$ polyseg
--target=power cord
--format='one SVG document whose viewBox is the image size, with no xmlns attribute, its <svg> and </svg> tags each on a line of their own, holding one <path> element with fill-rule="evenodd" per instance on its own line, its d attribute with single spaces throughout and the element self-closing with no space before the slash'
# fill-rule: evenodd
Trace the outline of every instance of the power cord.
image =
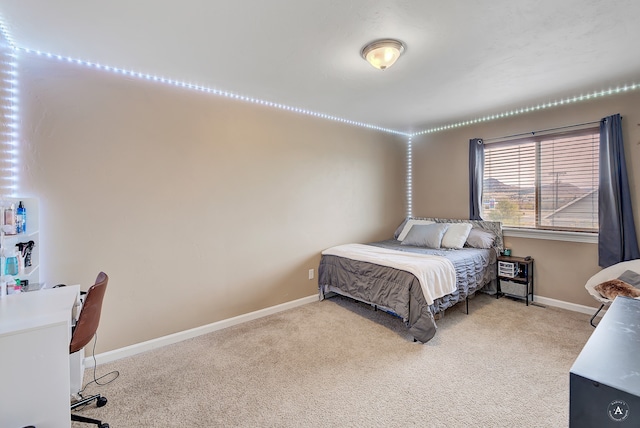
<svg viewBox="0 0 640 428">
<path fill-rule="evenodd" d="M 112 382 L 119 377 L 119 371 L 115 370 L 96 378 L 96 374 L 97 362 L 95 355 L 95 351 L 97 340 L 97 332 L 94 336 L 94 340 L 92 352 L 92 357 L 94 362 L 93 371 L 93 380 L 85 384 L 83 388 L 77 394 L 81 399 L 84 398 L 82 394 L 90 384 L 94 383 L 99 386 L 104 386 Z M 101 383 L 100 381 L 109 376 L 113 376 L 113 378 L 105 382 Z"/>
</svg>

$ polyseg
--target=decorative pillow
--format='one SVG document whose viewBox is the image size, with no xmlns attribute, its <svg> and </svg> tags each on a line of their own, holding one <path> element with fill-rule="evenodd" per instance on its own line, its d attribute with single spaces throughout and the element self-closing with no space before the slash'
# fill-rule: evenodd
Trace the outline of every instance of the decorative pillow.
<svg viewBox="0 0 640 428">
<path fill-rule="evenodd" d="M 471 247 L 475 248 L 488 249 L 493 245 L 496 236 L 492 233 L 478 228 L 472 228 L 469 233 L 466 243 Z"/>
<path fill-rule="evenodd" d="M 610 300 L 614 300 L 618 295 L 622 296 L 636 298 L 640 297 L 640 289 L 636 288 L 629 284 L 625 282 L 618 279 L 613 279 L 602 283 L 595 286 L 594 289 L 600 293 L 604 297 Z"/>
<path fill-rule="evenodd" d="M 640 287 L 640 274 L 634 271 L 630 270 L 627 270 L 621 274 L 617 279 L 618 279 L 637 288 Z"/>
<path fill-rule="evenodd" d="M 445 248 L 462 249 L 472 228 L 472 225 L 469 223 L 446 223 L 448 227 L 442 239 L 441 246 Z"/>
<path fill-rule="evenodd" d="M 442 238 L 448 228 L 446 224 L 440 223 L 431 223 L 433 224 L 421 225 L 413 225 L 400 245 L 409 245 L 433 248 L 440 248 Z"/>
<path fill-rule="evenodd" d="M 402 232 L 404 228 L 404 227 L 409 219 L 407 218 L 406 217 L 396 229 L 392 238 L 397 240 L 399 236 Z"/>
<path fill-rule="evenodd" d="M 436 222 L 428 220 L 423 220 L 409 219 L 405 224 L 402 231 L 399 235 L 397 239 L 397 240 L 402 241 L 404 240 L 412 226 L 415 225 L 424 225 L 433 224 Z"/>
</svg>

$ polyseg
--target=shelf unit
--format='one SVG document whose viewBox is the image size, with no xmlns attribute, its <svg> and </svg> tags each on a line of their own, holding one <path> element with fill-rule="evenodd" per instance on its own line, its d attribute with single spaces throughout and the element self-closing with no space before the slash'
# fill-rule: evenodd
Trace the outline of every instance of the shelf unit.
<svg viewBox="0 0 640 428">
<path fill-rule="evenodd" d="M 39 207 L 38 200 L 34 198 L 3 198 L 0 202 L 1 208 L 0 219 L 3 226 L 4 224 L 4 210 L 14 203 L 16 208 L 21 200 L 26 210 L 26 232 L 12 235 L 6 234 L 2 228 L 0 228 L 0 275 L 4 276 L 6 261 L 4 254 L 4 249 L 14 248 L 19 243 L 34 242 L 31 257 L 31 266 L 25 267 L 24 271 L 13 277 L 21 280 L 28 280 L 30 284 L 40 284 L 39 236 Z"/>
<path fill-rule="evenodd" d="M 530 301 L 533 302 L 534 296 L 534 262 L 533 258 L 529 258 L 506 256 L 498 256 L 498 275 L 499 281 L 498 292 L 498 296 L 505 295 L 525 300 L 528 307 Z"/>
</svg>

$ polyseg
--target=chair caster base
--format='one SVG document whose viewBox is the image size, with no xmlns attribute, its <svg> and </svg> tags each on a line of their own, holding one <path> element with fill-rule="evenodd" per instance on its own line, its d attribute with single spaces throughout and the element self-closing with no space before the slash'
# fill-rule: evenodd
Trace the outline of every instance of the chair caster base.
<svg viewBox="0 0 640 428">
<path fill-rule="evenodd" d="M 86 405 L 95 400 L 97 407 L 102 407 L 106 405 L 108 401 L 106 397 L 97 394 L 83 399 L 71 405 L 71 411 L 81 406 Z M 71 420 L 74 421 L 96 425 L 99 428 L 109 428 L 109 424 L 96 419 L 86 417 L 73 412 L 71 414 Z"/>
<path fill-rule="evenodd" d="M 98 407 L 102 407 L 106 405 L 108 401 L 106 397 L 100 396 L 97 400 L 96 406 Z M 109 426 L 105 427 L 108 428 L 108 427 Z"/>
</svg>

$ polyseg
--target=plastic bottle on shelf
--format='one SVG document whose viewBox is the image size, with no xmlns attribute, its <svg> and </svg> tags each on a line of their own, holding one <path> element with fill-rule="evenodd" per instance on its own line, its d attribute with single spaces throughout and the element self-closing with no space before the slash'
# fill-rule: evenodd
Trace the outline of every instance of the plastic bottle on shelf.
<svg viewBox="0 0 640 428">
<path fill-rule="evenodd" d="M 15 251 L 18 267 L 18 275 L 24 275 L 25 271 L 25 267 L 24 258 L 21 252 L 19 251 Z"/>
<path fill-rule="evenodd" d="M 5 208 L 4 213 L 4 221 L 3 230 L 5 234 L 10 235 L 16 235 L 16 221 L 15 208 L 15 204 L 11 204 L 8 208 Z"/>
<path fill-rule="evenodd" d="M 9 250 L 5 255 L 5 270 L 3 274 L 13 276 L 18 275 L 19 271 L 19 265 L 17 255 L 15 250 Z"/>
<path fill-rule="evenodd" d="M 26 209 L 24 206 L 23 201 L 20 201 L 18 206 L 16 210 L 16 233 L 18 234 L 22 233 L 26 233 Z"/>
</svg>

